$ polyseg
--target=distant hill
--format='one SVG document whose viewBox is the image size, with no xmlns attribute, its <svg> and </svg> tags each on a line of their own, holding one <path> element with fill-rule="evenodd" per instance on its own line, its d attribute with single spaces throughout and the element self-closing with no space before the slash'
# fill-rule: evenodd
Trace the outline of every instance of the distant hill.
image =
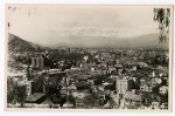
<svg viewBox="0 0 175 116">
<path fill-rule="evenodd" d="M 36 51 L 34 50 L 38 51 L 42 50 L 42 47 L 39 45 L 35 44 L 31 42 L 26 41 L 19 37 L 13 34 L 10 34 L 9 32 L 8 37 L 8 48 L 9 52 L 18 52 L 22 53 L 27 51 L 31 52 L 32 51 Z"/>
<path fill-rule="evenodd" d="M 67 47 L 91 47 L 96 48 L 94 47 L 101 48 L 106 48 L 110 47 L 117 48 L 168 48 L 168 43 L 159 43 L 159 35 L 157 34 L 146 34 L 148 35 L 144 35 L 132 38 L 121 38 L 115 37 L 117 38 L 97 37 L 84 36 L 74 37 L 76 38 L 75 40 L 73 36 L 72 39 L 68 42 L 56 43 L 49 46 L 48 44 L 48 46 L 52 48 Z"/>
<path fill-rule="evenodd" d="M 134 38 L 124 39 L 118 42 L 118 46 L 123 47 L 135 48 L 139 47 L 146 48 L 168 48 L 168 43 L 159 43 L 159 35 L 157 34 L 149 34 L 140 36 Z"/>
</svg>

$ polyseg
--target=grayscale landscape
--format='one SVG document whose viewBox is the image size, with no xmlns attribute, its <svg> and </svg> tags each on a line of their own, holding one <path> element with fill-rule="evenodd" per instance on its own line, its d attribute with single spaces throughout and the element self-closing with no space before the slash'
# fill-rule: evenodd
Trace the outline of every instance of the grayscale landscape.
<svg viewBox="0 0 175 116">
<path fill-rule="evenodd" d="M 113 109 L 162 110 L 169 110 L 169 56 L 169 46 L 171 18 L 171 13 L 173 9 L 169 6 L 165 7 L 141 6 L 93 5 L 7 5 L 6 11 L 7 15 L 6 19 L 7 25 L 7 84 L 7 109 L 18 108 L 65 109 Z"/>
</svg>

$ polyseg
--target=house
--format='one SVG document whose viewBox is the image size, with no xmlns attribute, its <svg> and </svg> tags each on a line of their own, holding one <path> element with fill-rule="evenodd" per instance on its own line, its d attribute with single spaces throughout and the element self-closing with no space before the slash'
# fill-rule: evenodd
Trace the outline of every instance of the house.
<svg viewBox="0 0 175 116">
<path fill-rule="evenodd" d="M 160 103 L 156 101 L 153 101 L 151 105 L 151 108 L 154 109 L 160 109 Z"/>
<path fill-rule="evenodd" d="M 146 84 L 141 84 L 140 87 L 140 91 L 147 92 L 152 92 L 152 86 L 151 88 L 148 84 L 144 83 Z"/>
<path fill-rule="evenodd" d="M 129 79 L 125 78 L 123 79 L 117 79 L 116 84 L 116 88 L 119 94 L 125 94 L 126 91 L 132 89 L 133 89 L 134 85 L 134 83 L 132 79 Z"/>
<path fill-rule="evenodd" d="M 105 99 L 105 91 L 99 90 L 98 91 L 98 98 L 99 100 L 104 101 Z"/>
<path fill-rule="evenodd" d="M 143 85 L 146 83 L 146 80 L 143 78 L 140 79 L 140 84 Z"/>
<path fill-rule="evenodd" d="M 168 109 L 168 103 L 162 103 L 160 106 L 161 109 Z"/>
<path fill-rule="evenodd" d="M 125 103 L 126 107 L 130 109 L 138 109 L 136 108 L 140 107 L 142 99 L 142 95 L 140 91 L 133 89 L 129 91 L 126 91 L 125 96 L 124 94 Z"/>
<path fill-rule="evenodd" d="M 155 71 L 153 69 L 152 74 L 153 79 L 156 75 L 155 76 Z"/>
<path fill-rule="evenodd" d="M 136 71 L 137 70 L 137 66 L 135 64 L 132 68 L 133 71 Z"/>
<path fill-rule="evenodd" d="M 44 55 L 36 53 L 35 54 L 31 56 L 31 67 L 34 68 L 44 68 Z"/>
<path fill-rule="evenodd" d="M 64 103 L 62 107 L 65 109 L 70 109 L 74 108 L 74 104 L 69 102 L 68 100 L 66 103 Z"/>
<path fill-rule="evenodd" d="M 26 92 L 27 96 L 29 96 L 33 94 L 34 92 L 34 81 L 27 81 L 26 84 Z"/>
<path fill-rule="evenodd" d="M 151 83 L 150 83 L 152 87 L 154 87 L 161 84 L 162 82 L 163 81 L 159 78 L 156 77 L 151 79 Z"/>
<path fill-rule="evenodd" d="M 75 101 L 75 107 L 78 108 L 83 108 L 84 106 L 84 99 L 82 98 L 77 97 Z"/>
<path fill-rule="evenodd" d="M 89 85 L 94 85 L 94 80 L 92 79 L 88 79 L 87 82 Z"/>
<path fill-rule="evenodd" d="M 113 92 L 111 92 L 111 96 L 113 104 L 113 108 L 119 108 L 120 103 L 120 99 L 119 94 L 117 94 Z"/>
<path fill-rule="evenodd" d="M 164 85 L 159 88 L 159 93 L 162 95 L 168 94 L 168 86 Z"/>
<path fill-rule="evenodd" d="M 140 66 L 140 68 L 144 68 L 148 67 L 148 64 L 144 62 L 140 62 L 138 63 Z"/>
</svg>

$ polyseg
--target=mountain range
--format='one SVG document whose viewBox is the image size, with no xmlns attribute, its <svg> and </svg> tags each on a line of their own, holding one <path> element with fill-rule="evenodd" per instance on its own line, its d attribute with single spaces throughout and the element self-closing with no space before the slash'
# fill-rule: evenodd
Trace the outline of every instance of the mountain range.
<svg viewBox="0 0 175 116">
<path fill-rule="evenodd" d="M 92 45 L 86 44 L 88 42 L 80 42 L 78 41 L 66 43 L 67 42 L 57 43 L 53 44 L 55 45 L 48 45 L 46 46 L 37 44 L 27 41 L 22 38 L 18 37 L 18 36 L 13 34 L 9 34 L 8 37 L 8 49 L 11 51 L 15 50 L 16 51 L 24 51 L 28 50 L 30 51 L 44 49 L 61 48 L 65 47 L 68 48 L 75 48 L 73 47 L 79 48 L 83 47 L 88 48 L 106 48 L 110 47 L 115 48 L 167 48 L 168 44 L 166 43 L 159 43 L 159 35 L 157 34 L 150 34 L 144 35 L 137 37 L 133 38 L 113 39 L 115 41 L 109 41 L 108 38 L 100 38 L 100 41 L 93 41 L 93 39 L 92 37 L 89 41 L 92 41 Z M 87 41 L 89 40 L 85 40 Z"/>
</svg>

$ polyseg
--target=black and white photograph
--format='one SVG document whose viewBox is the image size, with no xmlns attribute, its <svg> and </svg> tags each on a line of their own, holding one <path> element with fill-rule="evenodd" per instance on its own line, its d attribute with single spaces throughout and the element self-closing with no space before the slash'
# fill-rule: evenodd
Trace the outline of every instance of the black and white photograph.
<svg viewBox="0 0 175 116">
<path fill-rule="evenodd" d="M 39 109 L 43 110 L 48 109 L 60 110 L 69 109 L 81 109 L 86 110 L 90 109 L 121 110 L 132 110 L 136 111 L 143 110 L 159 110 L 166 111 L 172 109 L 172 67 L 173 19 L 173 5 L 87 5 L 35 4 L 6 4 L 5 16 L 6 52 L 6 83 L 5 99 L 6 109 L 24 109 Z"/>
</svg>

